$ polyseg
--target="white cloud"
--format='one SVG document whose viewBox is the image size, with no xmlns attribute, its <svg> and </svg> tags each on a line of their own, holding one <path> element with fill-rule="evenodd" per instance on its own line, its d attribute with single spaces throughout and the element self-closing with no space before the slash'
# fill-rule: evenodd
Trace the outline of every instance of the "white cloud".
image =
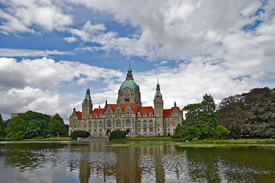
<svg viewBox="0 0 275 183">
<path fill-rule="evenodd" d="M 85 42 L 90 41 L 91 41 L 92 38 L 94 34 L 95 34 L 101 31 L 104 31 L 106 28 L 104 24 L 98 24 L 92 25 L 90 21 L 89 21 L 80 29 L 82 30 L 76 29 L 70 29 L 71 34 L 75 36 L 79 36 L 81 40 Z"/>
<path fill-rule="evenodd" d="M 68 117 L 74 106 L 80 107 L 80 101 L 76 101 L 72 99 L 80 96 L 73 96 L 70 92 L 66 92 L 60 95 L 59 90 L 63 83 L 67 82 L 77 87 L 80 85 L 85 85 L 90 81 L 112 83 L 116 80 L 122 80 L 123 76 L 121 72 L 117 70 L 107 69 L 76 62 L 62 61 L 56 62 L 52 59 L 45 58 L 38 59 L 25 59 L 19 62 L 15 59 L 11 58 L 0 58 L 0 95 L 1 105 L 0 110 L 4 117 L 10 116 L 10 113 L 17 112 L 24 112 L 28 110 L 32 110 L 49 114 L 54 114 L 57 112 L 68 121 Z M 99 92 L 102 89 L 98 89 Z"/>
<path fill-rule="evenodd" d="M 71 52 L 66 52 L 55 50 L 44 50 L 46 51 L 41 50 L 37 50 L 21 49 L 12 49 L 0 48 L 0 56 L 3 57 L 33 57 L 31 56 L 37 57 L 53 55 L 63 55 L 74 54 Z"/>
<path fill-rule="evenodd" d="M 67 37 L 62 39 L 64 39 L 64 40 L 70 43 L 75 42 L 78 40 L 76 37 Z"/>
<path fill-rule="evenodd" d="M 26 32 L 35 33 L 34 27 L 38 27 L 48 31 L 58 30 L 59 31 L 65 31 L 67 26 L 72 25 L 73 21 L 72 16 L 64 13 L 63 9 L 58 6 L 61 6 L 61 3 L 49 0 L 45 0 L 41 1 L 37 0 L 24 1 L 10 0 L 2 0 L 2 2 L 5 6 L 0 12 L 0 17 L 6 21 L 2 21 L 2 26 L 1 24 L 0 29 L 4 33 L 8 34 L 9 33 Z"/>
</svg>

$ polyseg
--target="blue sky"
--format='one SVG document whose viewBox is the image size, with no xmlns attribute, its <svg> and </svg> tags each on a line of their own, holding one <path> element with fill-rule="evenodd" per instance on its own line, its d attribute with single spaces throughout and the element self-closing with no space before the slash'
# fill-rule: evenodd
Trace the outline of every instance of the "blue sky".
<svg viewBox="0 0 275 183">
<path fill-rule="evenodd" d="M 275 87 L 275 43 L 275 1 L 259 0 L 243 0 L 239 1 L 225 0 L 194 0 L 190 1 L 170 0 L 135 1 L 103 0 L 28 0 L 24 1 L 10 0 L 0 0 L 0 98 L 1 102 L 0 111 L 4 119 L 10 118 L 10 113 L 31 110 L 53 115 L 58 112 L 67 123 L 73 108 L 81 111 L 81 103 L 85 95 L 85 91 L 88 86 L 91 90 L 92 99 L 95 107 L 102 106 L 107 98 L 108 103 L 115 103 L 119 87 L 126 77 L 126 72 L 130 62 L 136 83 L 140 85 L 143 106 L 152 106 L 157 79 L 159 78 L 165 108 L 171 108 L 175 100 L 180 108 L 191 103 L 200 102 L 205 93 L 212 95 L 217 103 L 225 97 L 246 92 L 255 87 Z"/>
</svg>

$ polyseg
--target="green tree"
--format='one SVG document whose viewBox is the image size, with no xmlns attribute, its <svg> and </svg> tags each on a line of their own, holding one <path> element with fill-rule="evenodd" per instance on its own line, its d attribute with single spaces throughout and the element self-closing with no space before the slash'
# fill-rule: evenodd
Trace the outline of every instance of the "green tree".
<svg viewBox="0 0 275 183">
<path fill-rule="evenodd" d="M 67 129 L 62 118 L 61 118 L 59 114 L 56 113 L 51 119 L 50 122 L 49 127 L 50 125 L 50 133 L 55 136 L 60 135 L 67 135 Z"/>
<path fill-rule="evenodd" d="M 6 132 L 3 122 L 2 116 L 0 113 L 0 138 L 2 138 L 6 136 Z"/>
<path fill-rule="evenodd" d="M 181 135 L 183 139 L 190 140 L 194 138 L 204 139 L 204 138 L 216 136 L 217 132 L 217 118 L 215 113 L 215 109 L 216 109 L 213 97 L 210 95 L 205 94 L 203 97 L 203 101 L 200 103 L 194 104 L 190 104 L 186 106 L 182 109 L 188 112 L 185 114 L 186 118 L 183 122 Z"/>
<path fill-rule="evenodd" d="M 7 137 L 20 138 L 31 138 L 37 136 L 43 136 L 45 137 L 49 132 L 49 125 L 50 119 L 51 119 L 49 115 L 43 114 L 37 112 L 29 111 L 25 112 L 27 113 L 18 114 L 18 116 L 13 118 L 8 124 L 8 131 L 10 132 Z"/>
<path fill-rule="evenodd" d="M 231 96 L 222 100 L 219 106 L 218 117 L 218 123 L 226 127 L 230 130 L 230 136 L 232 137 L 236 135 L 239 136 L 259 137 L 264 138 L 269 138 L 275 135 L 275 96 L 274 89 L 270 89 L 266 87 L 264 88 L 255 88 L 251 90 L 247 93 L 240 95 Z"/>
</svg>

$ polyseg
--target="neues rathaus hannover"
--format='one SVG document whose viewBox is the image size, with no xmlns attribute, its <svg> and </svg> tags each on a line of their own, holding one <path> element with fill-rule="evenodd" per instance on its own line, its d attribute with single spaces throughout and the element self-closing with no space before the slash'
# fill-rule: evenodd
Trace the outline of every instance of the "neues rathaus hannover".
<svg viewBox="0 0 275 183">
<path fill-rule="evenodd" d="M 183 112 L 177 107 L 175 102 L 173 107 L 170 109 L 163 109 L 163 103 L 164 103 L 158 82 L 156 86 L 156 92 L 154 96 L 154 106 L 142 106 L 140 88 L 134 81 L 131 67 L 129 67 L 126 79 L 121 85 L 118 91 L 118 96 L 116 104 L 107 104 L 107 100 L 103 109 L 99 107 L 94 109 L 89 89 L 87 89 L 85 97 L 82 104 L 82 112 L 78 111 L 74 108 L 69 120 L 69 135 L 75 130 L 82 130 L 89 131 L 92 136 L 108 136 L 113 131 L 118 129 L 126 132 L 128 136 L 168 136 L 173 135 L 177 125 L 183 121 Z"/>
</svg>

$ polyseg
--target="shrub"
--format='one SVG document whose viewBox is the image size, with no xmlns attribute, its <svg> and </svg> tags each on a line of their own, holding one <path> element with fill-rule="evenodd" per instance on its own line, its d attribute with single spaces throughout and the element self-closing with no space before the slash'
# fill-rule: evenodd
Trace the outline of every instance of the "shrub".
<svg viewBox="0 0 275 183">
<path fill-rule="evenodd" d="M 80 130 L 78 131 L 73 131 L 71 134 L 71 138 L 73 139 L 77 139 L 77 137 L 89 137 L 90 135 L 90 133 L 86 131 Z"/>
<path fill-rule="evenodd" d="M 111 132 L 111 134 L 109 136 L 109 140 L 121 138 L 125 138 L 126 136 L 126 131 L 114 130 L 116 131 Z"/>
<path fill-rule="evenodd" d="M 179 134 L 176 133 L 172 135 L 171 138 L 174 139 L 180 139 L 181 138 L 180 134 Z"/>
<path fill-rule="evenodd" d="M 240 136 L 236 135 L 232 138 L 236 139 L 240 139 Z"/>
<path fill-rule="evenodd" d="M 275 139 L 275 135 L 274 135 L 270 138 Z"/>
</svg>

